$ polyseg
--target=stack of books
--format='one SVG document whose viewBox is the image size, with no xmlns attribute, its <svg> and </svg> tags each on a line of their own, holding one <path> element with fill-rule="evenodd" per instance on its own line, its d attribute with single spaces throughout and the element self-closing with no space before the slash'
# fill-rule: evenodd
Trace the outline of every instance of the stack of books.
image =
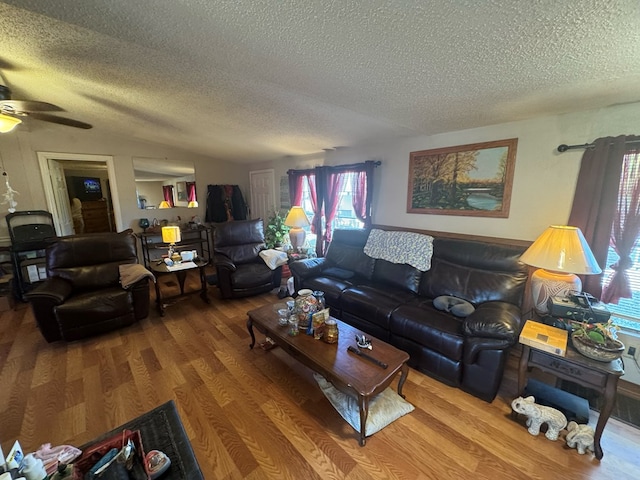
<svg viewBox="0 0 640 480">
<path fill-rule="evenodd" d="M 527 320 L 518 339 L 520 343 L 552 354 L 565 357 L 566 353 L 568 336 L 567 330 L 554 327 L 532 320 Z"/>
</svg>

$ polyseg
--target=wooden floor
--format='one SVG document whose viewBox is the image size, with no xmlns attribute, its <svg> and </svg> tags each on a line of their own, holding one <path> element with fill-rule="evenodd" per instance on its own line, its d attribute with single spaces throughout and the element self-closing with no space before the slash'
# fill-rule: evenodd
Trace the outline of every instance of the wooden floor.
<svg viewBox="0 0 640 480">
<path fill-rule="evenodd" d="M 17 438 L 27 452 L 38 448 L 42 443 L 79 445 L 170 399 L 174 399 L 206 479 L 461 479 L 640 479 L 640 430 L 611 419 L 601 440 L 605 454 L 602 461 L 567 448 L 563 441 L 554 442 L 528 434 L 522 420 L 512 418 L 509 404 L 516 394 L 515 355 L 511 360 L 499 396 L 490 404 L 411 370 L 403 391 L 416 410 L 369 438 L 365 447 L 359 447 L 356 432 L 343 421 L 320 392 L 310 372 L 280 350 L 250 350 L 245 324 L 247 310 L 278 300 L 273 293 L 240 300 L 221 300 L 216 288 L 211 288 L 212 305 L 205 305 L 198 296 L 190 296 L 169 307 L 163 319 L 155 312 L 135 326 L 96 338 L 70 343 L 47 344 L 39 334 L 28 305 L 0 314 L 0 441 L 6 454 Z"/>
</svg>

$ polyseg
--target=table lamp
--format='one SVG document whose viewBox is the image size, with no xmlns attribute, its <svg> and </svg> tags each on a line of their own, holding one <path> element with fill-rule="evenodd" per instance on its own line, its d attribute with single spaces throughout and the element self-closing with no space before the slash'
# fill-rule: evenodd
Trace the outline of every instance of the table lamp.
<svg viewBox="0 0 640 480">
<path fill-rule="evenodd" d="M 553 296 L 564 296 L 573 291 L 580 292 L 582 288 L 582 282 L 576 274 L 586 275 L 593 274 L 598 274 L 602 272 L 588 244 L 579 228 L 570 226 L 549 226 L 524 253 L 520 258 L 523 263 L 538 268 L 531 276 L 531 288 L 535 310 L 540 314 L 548 314 L 547 300 Z"/>
<path fill-rule="evenodd" d="M 310 225 L 310 221 L 301 206 L 292 206 L 285 220 L 284 224 L 290 227 L 289 235 L 291 244 L 295 251 L 299 251 L 299 248 L 304 246 L 306 234 L 303 228 Z"/>
<path fill-rule="evenodd" d="M 175 244 L 181 241 L 181 234 L 179 226 L 163 226 L 162 229 L 162 238 L 163 242 L 169 244 L 168 254 L 168 258 L 172 259 L 174 252 Z"/>
<path fill-rule="evenodd" d="M 162 209 L 171 208 L 171 206 L 168 201 L 164 200 L 159 204 L 159 207 L 157 208 Z"/>
</svg>

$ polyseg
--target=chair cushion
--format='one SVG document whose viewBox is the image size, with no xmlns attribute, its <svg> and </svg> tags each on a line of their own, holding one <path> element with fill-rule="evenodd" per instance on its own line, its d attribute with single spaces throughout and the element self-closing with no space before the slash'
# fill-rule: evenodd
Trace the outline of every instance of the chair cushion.
<svg viewBox="0 0 640 480">
<path fill-rule="evenodd" d="M 131 292 L 118 287 L 114 287 L 93 291 L 85 292 L 72 296 L 64 303 L 54 308 L 54 313 L 64 340 L 72 340 L 103 332 L 135 322 L 133 301 Z"/>
<path fill-rule="evenodd" d="M 257 287 L 255 286 L 271 283 L 273 278 L 273 271 L 266 266 L 260 259 L 258 263 L 252 263 L 237 265 L 237 269 L 233 274 L 231 278 L 233 289 L 243 289 Z"/>
</svg>

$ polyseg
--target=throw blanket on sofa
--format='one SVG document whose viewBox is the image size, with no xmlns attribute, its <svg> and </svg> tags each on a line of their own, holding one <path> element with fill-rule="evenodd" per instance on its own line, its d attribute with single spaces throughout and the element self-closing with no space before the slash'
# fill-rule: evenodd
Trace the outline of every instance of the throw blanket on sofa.
<svg viewBox="0 0 640 480">
<path fill-rule="evenodd" d="M 126 289 L 130 287 L 135 283 L 140 280 L 146 277 L 150 278 L 155 283 L 155 277 L 153 273 L 146 269 L 143 265 L 137 264 L 121 264 L 119 267 L 120 281 L 122 288 Z"/>
<path fill-rule="evenodd" d="M 396 231 L 386 231 L 372 228 L 364 248 L 364 253 L 373 258 L 385 260 L 397 264 L 408 264 L 416 268 L 421 271 L 426 271 L 430 269 L 433 250 L 433 237 L 426 235 L 412 232 Z"/>
</svg>

